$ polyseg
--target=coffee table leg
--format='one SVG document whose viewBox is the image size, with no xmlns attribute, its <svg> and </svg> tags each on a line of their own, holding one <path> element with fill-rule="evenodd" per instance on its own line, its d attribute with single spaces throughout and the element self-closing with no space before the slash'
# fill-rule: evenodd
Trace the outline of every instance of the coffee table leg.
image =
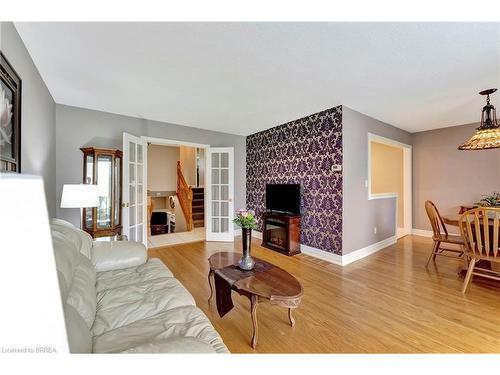
<svg viewBox="0 0 500 375">
<path fill-rule="evenodd" d="M 289 308 L 288 311 L 288 316 L 290 323 L 292 327 L 295 325 L 295 320 L 293 316 L 292 315 L 292 308 Z"/>
<path fill-rule="evenodd" d="M 257 312 L 258 298 L 258 297 L 254 295 L 251 299 L 251 311 L 253 330 L 253 334 L 251 344 L 252 348 L 256 349 L 255 348 L 257 344 L 258 334 Z"/>
<path fill-rule="evenodd" d="M 213 290 L 212 281 L 212 277 L 211 277 L 214 272 L 213 270 L 210 270 L 208 276 L 208 281 L 210 288 L 210 295 L 208 301 L 209 305 L 213 295 Z"/>
</svg>

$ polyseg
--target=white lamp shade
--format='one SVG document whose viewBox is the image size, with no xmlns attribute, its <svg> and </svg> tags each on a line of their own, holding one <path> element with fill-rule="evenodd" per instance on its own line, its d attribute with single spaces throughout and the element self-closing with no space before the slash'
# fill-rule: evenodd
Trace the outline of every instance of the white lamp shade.
<svg viewBox="0 0 500 375">
<path fill-rule="evenodd" d="M 99 206 L 99 194 L 98 185 L 84 184 L 64 184 L 63 189 L 60 208 L 80 208 L 95 207 Z"/>
<path fill-rule="evenodd" d="M 2 270 L 0 274 L 0 293 L 4 304 L 0 310 L 0 347 L 7 350 L 26 349 L 28 353 L 36 352 L 37 347 L 55 348 L 58 353 L 68 352 L 66 333 L 53 249 L 43 182 L 41 177 L 15 174 L 0 175 L 0 249 L 2 249 Z M 28 219 L 30 223 L 29 232 L 24 224 Z"/>
</svg>

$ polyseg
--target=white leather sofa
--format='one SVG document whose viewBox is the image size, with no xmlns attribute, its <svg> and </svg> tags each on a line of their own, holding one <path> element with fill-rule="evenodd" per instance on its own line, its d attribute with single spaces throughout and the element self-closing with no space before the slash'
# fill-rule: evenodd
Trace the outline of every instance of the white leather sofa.
<svg viewBox="0 0 500 375">
<path fill-rule="evenodd" d="M 76 228 L 70 223 L 57 219 L 52 219 L 51 226 L 53 244 L 70 350 L 75 353 L 228 353 L 228 349 L 203 312 L 196 306 L 193 298 L 172 273 L 159 259 L 147 259 L 147 251 L 141 243 L 124 241 L 108 242 L 95 242 L 87 233 Z"/>
</svg>

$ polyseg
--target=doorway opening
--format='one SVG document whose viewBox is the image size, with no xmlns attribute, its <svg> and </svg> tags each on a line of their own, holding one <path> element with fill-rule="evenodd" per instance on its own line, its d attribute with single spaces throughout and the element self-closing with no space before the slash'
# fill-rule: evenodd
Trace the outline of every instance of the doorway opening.
<svg viewBox="0 0 500 375">
<path fill-rule="evenodd" d="M 142 242 L 149 248 L 203 240 L 234 242 L 234 228 L 232 224 L 234 209 L 234 147 L 212 147 L 208 145 L 143 136 L 139 137 L 128 133 L 123 133 L 123 175 L 122 232 L 129 240 Z M 152 166 L 148 174 L 148 160 L 157 150 L 159 154 L 173 153 L 175 164 L 175 178 L 172 170 L 173 162 L 169 164 L 165 160 L 158 166 Z M 154 185 L 159 172 L 172 176 L 164 179 L 170 184 Z M 169 147 L 171 149 L 155 150 L 153 146 Z M 159 213 L 153 218 L 154 210 Z M 159 225 L 152 230 L 152 225 Z"/>
<path fill-rule="evenodd" d="M 395 216 L 395 233 L 398 239 L 404 236 L 412 233 L 412 194 L 411 181 L 412 171 L 411 158 L 412 146 L 373 134 L 369 134 L 368 145 L 368 153 L 369 157 L 368 164 L 368 189 L 369 199 L 396 199 Z"/>
<path fill-rule="evenodd" d="M 205 237 L 204 163 L 205 157 L 205 148 L 179 144 L 172 145 L 147 142 L 147 199 L 147 230 L 148 248 L 155 248 L 183 243 L 203 241 Z"/>
</svg>

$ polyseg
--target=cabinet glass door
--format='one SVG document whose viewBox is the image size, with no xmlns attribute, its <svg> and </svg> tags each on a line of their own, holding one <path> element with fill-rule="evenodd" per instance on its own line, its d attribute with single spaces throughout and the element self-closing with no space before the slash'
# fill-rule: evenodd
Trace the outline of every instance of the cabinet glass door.
<svg viewBox="0 0 500 375">
<path fill-rule="evenodd" d="M 111 213 L 112 199 L 112 171 L 113 173 L 112 164 L 112 155 L 97 155 L 97 182 L 99 194 L 99 206 L 97 209 L 97 229 L 111 228 L 111 219 L 112 211 Z"/>
<path fill-rule="evenodd" d="M 94 154 L 85 156 L 85 179 L 84 184 L 94 184 L 93 172 L 94 174 Z M 93 230 L 93 208 L 83 208 L 85 217 L 84 219 L 85 227 L 89 230 Z"/>
</svg>

